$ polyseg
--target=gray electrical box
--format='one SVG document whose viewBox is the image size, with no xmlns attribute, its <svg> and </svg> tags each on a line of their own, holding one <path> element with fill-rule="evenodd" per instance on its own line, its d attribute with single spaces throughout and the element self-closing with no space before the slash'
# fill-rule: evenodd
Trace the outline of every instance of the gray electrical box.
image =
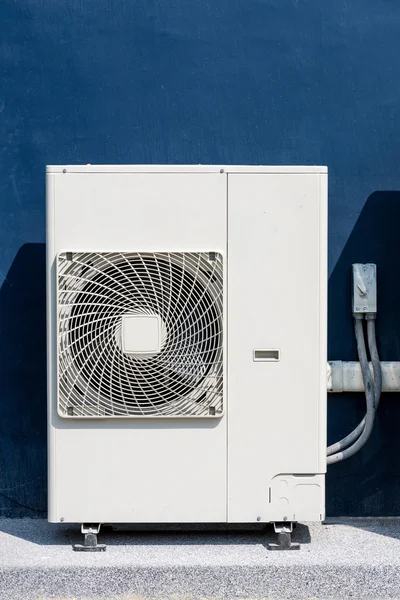
<svg viewBox="0 0 400 600">
<path fill-rule="evenodd" d="M 352 265 L 353 271 L 353 313 L 376 313 L 377 309 L 377 269 L 375 264 L 361 264 L 357 263 Z"/>
</svg>

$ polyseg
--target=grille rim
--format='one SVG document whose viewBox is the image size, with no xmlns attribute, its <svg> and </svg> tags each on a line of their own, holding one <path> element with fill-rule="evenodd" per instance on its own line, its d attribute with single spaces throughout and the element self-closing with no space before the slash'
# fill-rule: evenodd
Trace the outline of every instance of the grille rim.
<svg viewBox="0 0 400 600">
<path fill-rule="evenodd" d="M 188 418 L 220 418 L 224 413 L 224 262 L 222 253 L 213 251 L 207 252 L 95 252 L 60 252 L 57 258 L 57 352 L 57 411 L 62 418 L 83 419 L 99 419 Z M 106 411 L 99 414 L 87 408 L 79 412 L 69 413 L 67 404 L 63 395 L 62 374 L 61 354 L 63 350 L 62 335 L 66 336 L 66 331 L 61 332 L 60 325 L 61 321 L 72 318 L 62 313 L 63 304 L 61 300 L 62 294 L 70 298 L 79 297 L 91 283 L 79 287 L 63 289 L 63 277 L 68 271 L 62 264 L 74 263 L 74 267 L 87 263 L 89 257 L 96 257 L 102 260 L 116 256 L 125 260 L 135 257 L 156 258 L 163 260 L 167 257 L 171 264 L 180 267 L 201 287 L 206 289 L 205 297 L 210 294 L 213 308 L 216 313 L 215 323 L 205 325 L 216 331 L 215 336 L 219 342 L 216 346 L 214 360 L 210 360 L 210 366 L 200 382 L 209 387 L 204 391 L 201 386 L 194 386 L 188 400 L 193 404 L 196 400 L 196 395 L 212 394 L 209 402 L 199 402 L 200 409 L 195 412 L 180 408 L 178 412 L 170 403 L 167 410 L 150 410 L 127 412 Z M 209 265 L 207 275 L 202 275 L 201 267 Z M 211 278 L 209 264 L 214 264 Z M 178 309 L 170 306 L 171 315 Z M 81 384 L 81 379 L 77 378 L 76 388 Z M 170 302 L 173 289 L 170 283 Z M 200 316 L 200 322 L 205 316 Z M 162 277 L 159 270 L 160 282 Z"/>
</svg>

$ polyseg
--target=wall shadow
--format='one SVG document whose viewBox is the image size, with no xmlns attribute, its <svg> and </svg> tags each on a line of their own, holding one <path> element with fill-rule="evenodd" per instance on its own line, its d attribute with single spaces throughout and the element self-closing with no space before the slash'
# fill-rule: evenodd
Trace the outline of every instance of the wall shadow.
<svg viewBox="0 0 400 600">
<path fill-rule="evenodd" d="M 46 289 L 45 244 L 27 243 L 20 248 L 1 286 L 0 293 L 0 387 L 1 391 L 0 412 L 0 517 L 44 516 L 47 510 L 46 423 Z"/>
<path fill-rule="evenodd" d="M 378 268 L 378 302 L 377 339 L 381 360 L 400 360 L 400 191 L 377 191 L 369 196 L 339 259 L 329 279 L 328 360 L 358 360 L 354 336 L 351 309 L 351 265 L 355 262 L 375 262 Z M 400 514 L 400 394 L 384 394 L 377 415 L 374 430 L 367 444 L 358 454 L 344 462 L 329 467 L 327 481 L 327 514 L 333 516 L 392 516 Z M 366 406 L 363 394 L 330 394 L 328 398 L 328 443 L 332 443 L 350 431 L 362 418 Z"/>
</svg>

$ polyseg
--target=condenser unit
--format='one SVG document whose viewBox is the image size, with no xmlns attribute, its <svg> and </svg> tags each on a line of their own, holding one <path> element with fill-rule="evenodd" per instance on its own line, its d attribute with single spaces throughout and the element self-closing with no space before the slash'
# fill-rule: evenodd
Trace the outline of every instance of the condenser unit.
<svg viewBox="0 0 400 600">
<path fill-rule="evenodd" d="M 159 166 L 86 166 L 49 166 L 47 170 L 48 378 L 49 476 L 49 521 L 85 524 L 83 532 L 95 536 L 101 523 L 231 523 L 274 522 L 278 531 L 290 532 L 293 521 L 324 519 L 324 475 L 326 468 L 326 319 L 327 171 L 325 167 Z"/>
</svg>

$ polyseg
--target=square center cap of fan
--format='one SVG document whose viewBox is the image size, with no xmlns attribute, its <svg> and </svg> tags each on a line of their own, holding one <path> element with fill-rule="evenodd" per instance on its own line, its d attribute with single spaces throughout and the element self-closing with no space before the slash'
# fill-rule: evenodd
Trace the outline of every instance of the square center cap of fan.
<svg viewBox="0 0 400 600">
<path fill-rule="evenodd" d="M 127 354 L 156 354 L 160 352 L 161 337 L 160 332 L 161 324 L 160 317 L 156 315 L 128 315 L 122 316 L 122 351 Z"/>
</svg>

